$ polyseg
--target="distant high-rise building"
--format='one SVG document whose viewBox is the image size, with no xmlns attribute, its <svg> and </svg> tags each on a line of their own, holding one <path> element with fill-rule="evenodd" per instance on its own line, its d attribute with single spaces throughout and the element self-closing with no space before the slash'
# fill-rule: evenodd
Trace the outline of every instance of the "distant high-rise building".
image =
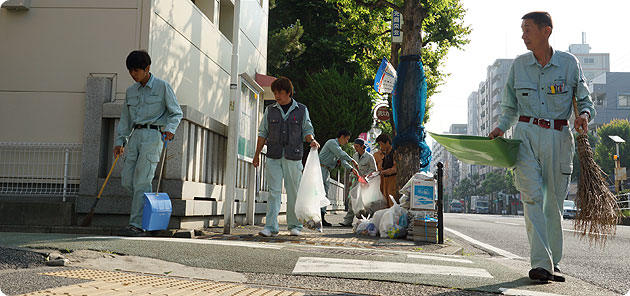
<svg viewBox="0 0 630 296">
<path fill-rule="evenodd" d="M 582 32 L 582 44 L 570 44 L 568 52 L 576 56 L 581 64 L 583 71 L 585 76 L 589 82 L 602 74 L 610 71 L 610 60 L 609 53 L 590 53 L 591 47 L 586 42 L 586 33 Z"/>
<path fill-rule="evenodd" d="M 480 83 L 478 91 L 479 111 L 479 136 L 487 136 L 492 130 L 498 126 L 498 120 L 501 113 L 501 103 L 503 95 L 503 90 L 506 83 L 509 72 L 513 59 L 497 59 L 492 65 L 488 66 L 486 80 Z M 485 166 L 480 166 L 478 173 L 484 175 L 491 171 L 497 170 L 497 168 Z M 505 132 L 505 137 L 510 138 L 512 134 L 511 129 Z"/>
<path fill-rule="evenodd" d="M 598 76 L 589 83 L 589 87 L 591 90 L 591 94 L 597 114 L 590 123 L 589 128 L 596 131 L 596 128 L 608 123 L 614 119 L 630 119 L 630 72 L 607 72 Z"/>
</svg>

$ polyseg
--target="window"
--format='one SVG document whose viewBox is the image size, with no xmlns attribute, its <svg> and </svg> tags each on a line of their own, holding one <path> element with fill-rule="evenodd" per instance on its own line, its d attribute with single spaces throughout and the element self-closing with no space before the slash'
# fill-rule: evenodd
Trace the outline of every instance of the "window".
<svg viewBox="0 0 630 296">
<path fill-rule="evenodd" d="M 603 106 L 604 105 L 605 95 L 606 94 L 596 94 L 594 100 L 595 105 L 599 106 Z"/>
<path fill-rule="evenodd" d="M 192 0 L 192 3 L 196 5 L 201 12 L 213 23 L 215 23 L 215 0 Z"/>
<path fill-rule="evenodd" d="M 594 58 L 584 58 L 584 64 L 594 64 Z"/>
<path fill-rule="evenodd" d="M 238 155 L 253 159 L 257 136 L 256 129 L 258 109 L 257 101 L 258 95 L 247 83 L 243 82 L 241 84 L 241 105 L 239 122 Z"/>
<path fill-rule="evenodd" d="M 618 107 L 630 107 L 630 94 L 618 94 Z"/>
<path fill-rule="evenodd" d="M 233 31 L 234 11 L 234 7 L 233 3 L 229 0 L 220 0 L 219 19 L 219 30 L 231 43 L 233 38 Z"/>
</svg>

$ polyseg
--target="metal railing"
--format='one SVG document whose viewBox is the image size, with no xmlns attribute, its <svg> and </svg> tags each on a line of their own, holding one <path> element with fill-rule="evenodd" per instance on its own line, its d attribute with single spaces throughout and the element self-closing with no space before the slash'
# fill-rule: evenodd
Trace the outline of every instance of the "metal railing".
<svg viewBox="0 0 630 296">
<path fill-rule="evenodd" d="M 0 142 L 0 195 L 41 196 L 58 196 L 65 197 L 78 195 L 79 189 L 81 165 L 81 144 L 24 143 L 14 143 Z"/>
<path fill-rule="evenodd" d="M 626 193 L 624 194 L 618 195 L 618 200 L 617 202 L 620 210 L 624 211 L 625 210 L 630 210 L 630 193 Z"/>
</svg>

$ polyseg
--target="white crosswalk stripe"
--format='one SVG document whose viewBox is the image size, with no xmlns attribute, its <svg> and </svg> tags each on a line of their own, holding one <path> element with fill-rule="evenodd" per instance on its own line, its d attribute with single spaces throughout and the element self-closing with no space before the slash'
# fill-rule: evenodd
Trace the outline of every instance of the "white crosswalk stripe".
<svg viewBox="0 0 630 296">
<path fill-rule="evenodd" d="M 434 260 L 450 262 L 467 263 L 472 264 L 473 262 L 469 260 L 465 259 L 451 258 L 436 256 L 425 254 L 407 254 L 408 258 L 426 259 L 430 260 Z"/>
<path fill-rule="evenodd" d="M 564 295 L 550 293 L 540 292 L 535 291 L 523 290 L 507 288 L 502 288 L 498 289 L 501 290 L 503 295 L 508 295 L 529 296 L 562 296 Z"/>
<path fill-rule="evenodd" d="M 442 275 L 493 278 L 493 276 L 484 269 L 464 267 L 423 264 L 361 260 L 330 258 L 304 257 L 300 257 L 293 270 L 293 274 L 318 273 L 393 273 L 423 274 Z"/>
</svg>

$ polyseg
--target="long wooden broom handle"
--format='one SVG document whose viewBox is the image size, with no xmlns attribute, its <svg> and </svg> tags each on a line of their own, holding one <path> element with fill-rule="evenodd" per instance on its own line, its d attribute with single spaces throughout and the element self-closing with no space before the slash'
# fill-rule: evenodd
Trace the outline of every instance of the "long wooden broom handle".
<svg viewBox="0 0 630 296">
<path fill-rule="evenodd" d="M 118 154 L 115 159 L 109 172 L 98 194 L 97 199 L 101 197 L 101 195 L 104 189 L 106 184 L 107 184 L 109 178 L 112 173 L 115 166 L 119 157 L 120 157 L 120 154 Z"/>
<path fill-rule="evenodd" d="M 574 94 L 572 98 L 573 108 L 576 120 L 579 117 L 577 103 L 575 95 Z M 580 132 L 578 133 L 583 133 L 583 131 L 581 127 L 579 127 L 575 126 L 576 131 Z"/>
</svg>

